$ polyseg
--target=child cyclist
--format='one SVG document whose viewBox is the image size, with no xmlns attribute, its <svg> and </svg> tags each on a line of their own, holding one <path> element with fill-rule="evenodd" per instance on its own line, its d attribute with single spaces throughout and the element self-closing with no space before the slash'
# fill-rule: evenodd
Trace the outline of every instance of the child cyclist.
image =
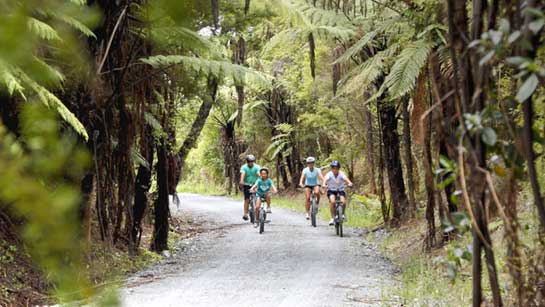
<svg viewBox="0 0 545 307">
<path fill-rule="evenodd" d="M 330 167 L 331 165 L 331 171 L 326 174 L 325 179 L 323 185 L 324 188 L 327 188 L 327 196 L 329 200 L 330 204 L 330 210 L 332 219 L 330 220 L 329 225 L 334 225 L 335 210 L 335 206 L 336 196 L 340 196 L 341 201 L 344 208 L 346 211 L 346 198 L 345 187 L 347 184 L 350 188 L 353 184 L 347 176 L 342 172 L 340 170 L 341 165 L 339 161 L 332 161 Z M 346 217 L 343 215 L 343 220 Z"/>
<path fill-rule="evenodd" d="M 271 193 L 277 193 L 277 190 L 273 183 L 272 179 L 269 178 L 269 169 L 266 167 L 262 167 L 260 170 L 260 177 L 251 188 L 251 192 L 256 192 L 257 196 L 256 205 L 256 212 L 259 212 L 262 203 L 262 199 L 265 199 L 267 203 L 267 213 L 271 213 Z M 259 226 L 259 222 L 256 218 L 255 228 Z"/>
</svg>

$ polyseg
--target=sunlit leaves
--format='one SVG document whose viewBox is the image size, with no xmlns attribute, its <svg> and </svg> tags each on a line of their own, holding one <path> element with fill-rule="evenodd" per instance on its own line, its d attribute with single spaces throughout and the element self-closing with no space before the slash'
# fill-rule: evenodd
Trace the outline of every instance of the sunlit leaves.
<svg viewBox="0 0 545 307">
<path fill-rule="evenodd" d="M 385 80 L 383 86 L 388 89 L 390 99 L 396 99 L 406 94 L 414 88 L 417 79 L 421 71 L 427 62 L 428 55 L 431 49 L 431 44 L 425 41 L 417 41 L 404 48 L 396 60 Z"/>
<path fill-rule="evenodd" d="M 520 88 L 516 96 L 517 101 L 522 102 L 526 101 L 535 91 L 539 83 L 539 82 L 538 78 L 536 74 L 531 74 L 524 82 Z"/>
<path fill-rule="evenodd" d="M 264 74 L 240 65 L 236 65 L 226 61 L 222 61 L 210 60 L 194 57 L 178 55 L 158 55 L 141 60 L 145 63 L 157 68 L 164 68 L 176 65 L 180 65 L 197 73 L 214 76 L 220 78 L 226 78 L 230 79 L 236 84 L 252 84 L 265 87 L 270 86 L 270 81 Z"/>
</svg>

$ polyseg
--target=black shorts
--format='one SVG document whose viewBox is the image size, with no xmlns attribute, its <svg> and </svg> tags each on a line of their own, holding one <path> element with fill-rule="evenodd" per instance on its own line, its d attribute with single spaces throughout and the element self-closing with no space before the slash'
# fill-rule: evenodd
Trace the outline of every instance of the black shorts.
<svg viewBox="0 0 545 307">
<path fill-rule="evenodd" d="M 319 185 L 313 185 L 315 186 L 307 185 L 306 184 L 305 189 L 309 188 L 308 189 L 312 190 L 316 187 L 319 187 Z"/>
<path fill-rule="evenodd" d="M 331 195 L 340 196 L 346 197 L 346 195 L 345 191 L 329 190 L 328 189 L 327 194 L 328 199 Z"/>
<path fill-rule="evenodd" d="M 251 186 L 249 185 L 243 185 L 243 189 L 244 197 L 245 200 L 249 200 L 252 193 L 251 190 L 250 192 Z"/>
</svg>

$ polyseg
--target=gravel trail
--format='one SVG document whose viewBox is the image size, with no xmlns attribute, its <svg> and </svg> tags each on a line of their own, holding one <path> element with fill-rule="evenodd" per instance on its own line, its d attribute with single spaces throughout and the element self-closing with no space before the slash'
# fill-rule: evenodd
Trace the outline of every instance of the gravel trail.
<svg viewBox="0 0 545 307">
<path fill-rule="evenodd" d="M 229 198 L 182 194 L 180 207 L 172 207 L 172 215 L 191 216 L 193 223 L 204 230 L 197 236 L 181 241 L 170 257 L 131 278 L 122 292 L 123 306 L 310 306 L 395 306 L 396 304 L 383 297 L 381 290 L 384 286 L 393 284 L 394 267 L 385 259 L 353 229 L 346 229 L 344 238 L 336 237 L 334 229 L 321 220 L 317 228 L 312 228 L 301 213 L 274 207 L 270 225 L 266 225 L 265 234 L 259 235 L 257 229 L 241 219 L 242 206 L 240 201 Z"/>
</svg>

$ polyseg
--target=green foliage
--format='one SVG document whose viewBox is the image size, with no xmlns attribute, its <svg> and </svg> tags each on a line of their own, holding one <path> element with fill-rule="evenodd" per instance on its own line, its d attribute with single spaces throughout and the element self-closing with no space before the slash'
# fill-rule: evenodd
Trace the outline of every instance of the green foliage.
<svg viewBox="0 0 545 307">
<path fill-rule="evenodd" d="M 65 78 L 59 67 L 53 66 L 52 62 L 62 59 L 63 63 L 70 63 L 75 66 L 83 66 L 75 38 L 77 32 L 81 32 L 90 37 L 94 37 L 90 28 L 97 20 L 97 15 L 93 9 L 86 6 L 86 1 L 68 2 L 58 0 L 39 1 L 28 0 L 24 1 L 13 1 L 9 4 L 0 3 L 4 11 L 0 23 L 0 30 L 7 35 L 2 35 L 0 39 L 0 89 L 4 87 L 11 96 L 17 96 L 24 100 L 30 99 L 40 101 L 60 114 L 63 119 L 87 140 L 87 133 L 75 115 L 66 108 L 56 95 L 52 93 L 51 88 L 60 89 Z"/>
<path fill-rule="evenodd" d="M 383 91 L 387 90 L 390 98 L 393 100 L 402 97 L 410 91 L 413 90 L 417 79 L 426 63 L 432 46 L 430 43 L 421 40 L 410 44 L 402 50 L 391 69 L 379 91 Z"/>
<path fill-rule="evenodd" d="M 253 84 L 265 87 L 270 85 L 268 78 L 263 74 L 242 66 L 229 63 L 230 62 L 203 59 L 195 57 L 176 55 L 158 55 L 141 60 L 145 63 L 157 68 L 164 68 L 176 65 L 182 65 L 184 68 L 192 70 L 197 73 L 208 75 L 220 78 L 227 78 L 232 80 L 236 84 Z"/>
<path fill-rule="evenodd" d="M 1 127 L 0 165 L 4 174 L 0 183 L 0 202 L 15 214 L 25 218 L 24 238 L 28 245 L 33 258 L 47 273 L 48 278 L 55 286 L 56 293 L 62 301 L 85 298 L 91 293 L 87 281 L 81 274 L 82 270 L 79 240 L 78 210 L 81 200 L 79 196 L 79 181 L 89 161 L 88 155 L 80 146 L 74 138 L 66 137 L 59 137 L 59 126 L 54 116 L 42 107 L 30 104 L 23 109 L 22 123 L 24 144 L 17 141 Z"/>
</svg>

